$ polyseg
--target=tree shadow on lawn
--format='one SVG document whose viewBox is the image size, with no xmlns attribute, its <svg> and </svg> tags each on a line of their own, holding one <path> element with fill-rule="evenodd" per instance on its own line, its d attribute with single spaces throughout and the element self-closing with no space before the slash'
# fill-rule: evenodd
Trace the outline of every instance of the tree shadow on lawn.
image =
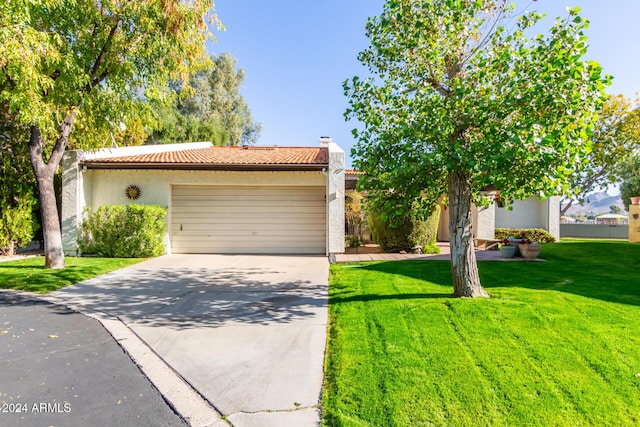
<svg viewBox="0 0 640 427">
<path fill-rule="evenodd" d="M 491 295 L 491 289 L 508 288 L 522 288 L 536 290 L 548 290 L 568 293 L 615 303 L 640 306 L 640 245 L 621 242 L 564 242 L 545 245 L 540 256 L 548 262 L 532 263 L 479 261 L 478 266 L 482 284 Z M 388 274 L 398 274 L 452 288 L 450 261 L 408 261 L 380 262 L 362 265 L 360 269 Z M 410 294 L 415 298 L 449 298 L 453 294 L 423 293 L 396 294 L 395 299 L 408 299 Z M 335 303 L 350 300 L 376 300 L 376 295 L 348 296 L 341 297 L 339 292 L 330 300 Z M 379 295 L 377 299 L 393 299 L 394 295 Z"/>
<path fill-rule="evenodd" d="M 81 281 L 88 277 L 97 276 L 102 270 L 97 267 L 87 267 L 73 266 L 58 270 L 50 270 L 45 274 L 40 275 L 39 281 L 36 283 L 24 285 L 29 282 L 27 275 L 35 268 L 24 266 L 13 266 L 12 269 L 25 269 L 25 273 L 21 275 L 8 278 L 2 287 L 5 289 L 20 289 L 28 292 L 47 293 Z M 46 270 L 43 265 L 42 270 Z"/>
</svg>

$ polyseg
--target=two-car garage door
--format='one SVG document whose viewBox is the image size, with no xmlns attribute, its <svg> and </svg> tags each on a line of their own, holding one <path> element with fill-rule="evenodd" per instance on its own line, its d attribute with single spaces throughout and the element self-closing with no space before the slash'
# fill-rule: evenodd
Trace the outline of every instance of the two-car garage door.
<svg viewBox="0 0 640 427">
<path fill-rule="evenodd" d="M 172 190 L 171 219 L 171 244 L 173 253 L 187 253 L 326 254 L 326 207 L 324 187 L 255 187 L 233 186 L 228 187 L 214 186 L 173 186 Z"/>
</svg>

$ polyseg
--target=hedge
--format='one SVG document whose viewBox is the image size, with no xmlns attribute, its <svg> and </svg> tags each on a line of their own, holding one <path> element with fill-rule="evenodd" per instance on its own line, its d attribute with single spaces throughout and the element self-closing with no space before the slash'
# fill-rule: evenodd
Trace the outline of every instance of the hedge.
<svg viewBox="0 0 640 427">
<path fill-rule="evenodd" d="M 533 242 L 546 243 L 555 241 L 555 237 L 545 230 L 538 228 L 495 228 L 495 239 L 500 240 L 506 239 L 510 237 L 519 237 L 523 236 Z"/>
<path fill-rule="evenodd" d="M 408 214 L 404 221 L 397 227 L 390 227 L 388 223 L 382 220 L 380 214 L 374 211 L 370 211 L 367 215 L 369 228 L 372 234 L 373 240 L 380 245 L 385 252 L 411 251 L 416 246 L 422 246 L 422 253 L 427 253 L 432 254 L 441 252 L 436 244 L 437 233 L 440 215 L 440 207 L 436 206 L 431 216 L 425 220 L 419 220 Z"/>
<path fill-rule="evenodd" d="M 163 206 L 130 204 L 126 205 L 100 206 L 96 212 L 88 213 L 82 224 L 79 245 L 80 252 L 84 254 L 95 254 L 102 257 L 127 258 L 137 258 L 158 256 L 165 253 L 164 238 L 166 231 L 166 218 L 167 210 Z"/>
</svg>

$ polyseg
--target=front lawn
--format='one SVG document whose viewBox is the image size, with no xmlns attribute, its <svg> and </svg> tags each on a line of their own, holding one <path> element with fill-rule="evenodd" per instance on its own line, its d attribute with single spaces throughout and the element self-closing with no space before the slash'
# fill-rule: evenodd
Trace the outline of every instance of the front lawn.
<svg viewBox="0 0 640 427">
<path fill-rule="evenodd" d="M 64 287 L 79 282 L 143 261 L 143 259 L 97 258 L 91 258 L 65 257 L 66 268 L 57 270 L 50 270 L 45 268 L 45 262 L 43 257 L 36 257 L 0 263 L 0 288 L 43 293 L 47 293 Z"/>
<path fill-rule="evenodd" d="M 607 426 L 640 425 L 640 243 L 586 241 L 545 244 L 540 255 L 547 262 L 479 262 L 481 279 L 492 299 L 453 299 L 449 261 L 374 262 L 331 265 L 330 286 L 330 321 L 322 418 L 327 426 Z"/>
</svg>

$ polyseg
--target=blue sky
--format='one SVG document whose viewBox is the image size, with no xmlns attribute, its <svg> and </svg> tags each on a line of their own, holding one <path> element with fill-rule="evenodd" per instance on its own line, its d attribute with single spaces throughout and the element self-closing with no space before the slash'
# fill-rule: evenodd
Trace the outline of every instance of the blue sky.
<svg viewBox="0 0 640 427">
<path fill-rule="evenodd" d="M 357 53 L 369 45 L 363 30 L 368 16 L 380 14 L 384 0 L 309 0 L 283 1 L 247 0 L 216 0 L 216 11 L 226 28 L 224 32 L 214 31 L 217 41 L 209 46 L 209 51 L 213 53 L 231 52 L 238 60 L 238 65 L 245 70 L 246 76 L 242 91 L 256 121 L 261 122 L 264 127 L 258 145 L 316 145 L 320 136 L 330 136 L 347 152 L 347 167 L 352 166 L 349 152 L 355 141 L 351 134 L 355 122 L 345 122 L 343 114 L 348 104 L 343 94 L 342 81 L 355 75 L 365 76 L 367 72 L 357 60 Z M 637 22 L 640 17 L 640 1 L 636 0 L 544 0 L 530 1 L 517 0 L 517 10 L 536 10 L 547 13 L 549 17 L 566 16 L 566 6 L 579 6 L 582 10 L 581 15 L 589 20 L 591 25 L 587 33 L 590 46 L 587 58 L 599 61 L 607 73 L 614 76 L 614 83 L 607 91 L 633 97 L 640 89 L 640 26 Z"/>
</svg>

